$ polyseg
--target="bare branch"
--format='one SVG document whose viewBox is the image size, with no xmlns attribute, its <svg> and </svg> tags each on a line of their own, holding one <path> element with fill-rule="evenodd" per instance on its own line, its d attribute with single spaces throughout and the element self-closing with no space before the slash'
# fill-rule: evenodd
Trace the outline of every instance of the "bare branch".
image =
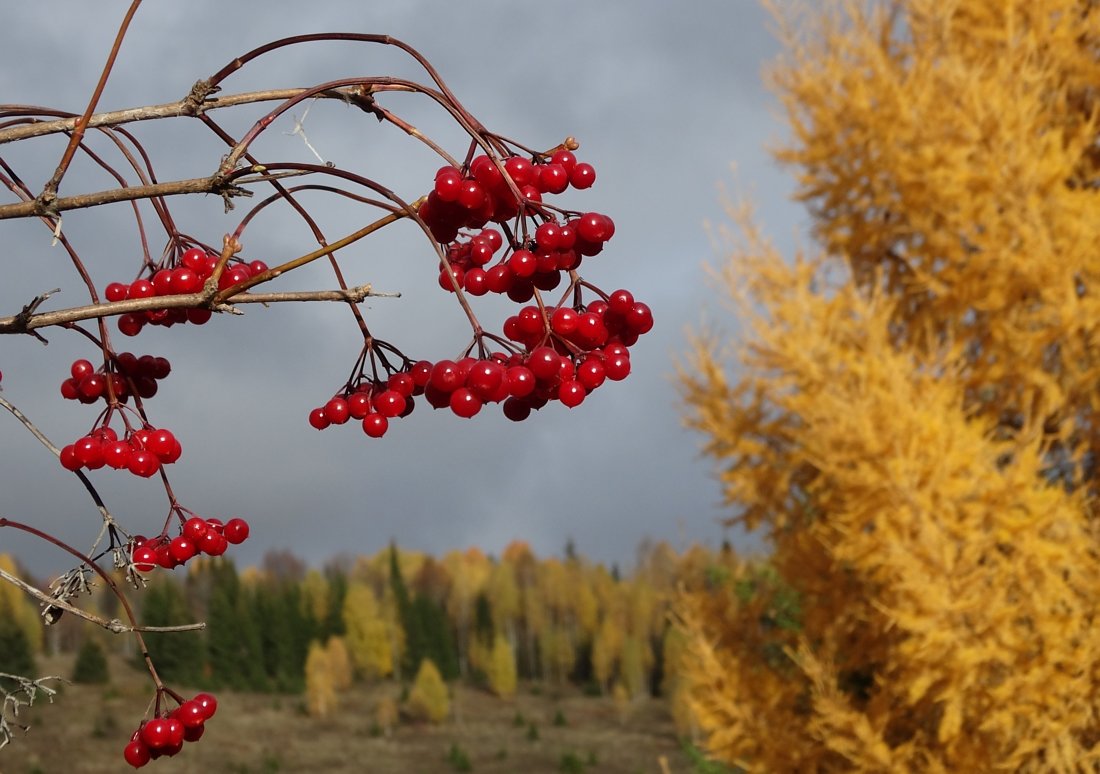
<svg viewBox="0 0 1100 774">
<path fill-rule="evenodd" d="M 26 333 L 40 328 L 129 313 L 161 309 L 206 307 L 211 301 L 211 294 L 204 292 L 163 296 L 102 303 L 30 315 L 21 314 L 0 318 L 0 334 L 13 334 Z M 329 290 L 265 293 L 252 293 L 240 292 L 230 296 L 226 302 L 212 304 L 213 311 L 225 313 L 235 313 L 232 305 L 248 303 L 278 303 L 288 301 L 335 301 L 360 303 L 368 297 L 400 297 L 400 293 L 390 292 L 375 292 L 369 284 L 345 290 Z"/>
<path fill-rule="evenodd" d="M 96 624 L 116 634 L 132 633 L 136 631 L 143 632 L 173 632 L 203 630 L 207 625 L 203 622 L 173 626 L 131 626 L 116 618 L 112 619 L 106 619 L 83 610 L 62 599 L 47 594 L 17 577 L 0 568 L 0 579 L 12 584 L 34 597 L 49 607 L 62 609 L 85 620 Z"/>
</svg>

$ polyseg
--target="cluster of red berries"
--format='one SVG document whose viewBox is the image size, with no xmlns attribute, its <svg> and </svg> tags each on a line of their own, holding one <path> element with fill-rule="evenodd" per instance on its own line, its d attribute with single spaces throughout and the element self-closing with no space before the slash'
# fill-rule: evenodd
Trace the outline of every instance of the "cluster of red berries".
<svg viewBox="0 0 1100 774">
<path fill-rule="evenodd" d="M 74 360 L 70 369 L 71 376 L 62 382 L 60 390 L 63 398 L 89 404 L 108 397 L 108 381 L 110 385 L 110 391 L 118 401 L 125 402 L 132 391 L 142 399 L 152 398 L 158 391 L 157 381 L 167 377 L 171 371 L 171 364 L 166 358 L 149 355 L 138 357 L 129 352 L 124 352 L 111 359 L 108 366 L 98 369 L 87 359 Z"/>
<path fill-rule="evenodd" d="M 486 359 L 467 357 L 458 360 L 418 361 L 405 371 L 391 374 L 386 381 L 366 381 L 348 392 L 336 395 L 323 406 L 312 409 L 308 422 L 318 430 L 347 423 L 350 419 L 361 420 L 364 432 L 370 437 L 381 437 L 386 433 L 391 419 L 408 416 L 415 407 L 415 396 L 421 396 L 434 408 L 448 408 L 458 417 L 471 418 L 487 403 L 501 403 L 504 415 L 516 422 L 526 419 L 531 412 L 556 399 L 571 409 L 607 380 L 620 381 L 630 373 L 629 350 L 625 344 L 615 341 L 585 350 L 561 352 L 551 345 L 536 346 L 528 353 L 495 353 Z"/>
<path fill-rule="evenodd" d="M 413 395 L 423 394 L 422 385 L 417 385 L 412 372 L 398 372 L 391 375 L 385 382 L 374 380 L 364 380 L 350 390 L 332 397 L 324 406 L 313 409 L 309 415 L 309 424 L 320 431 L 332 425 L 346 424 L 351 419 L 360 420 L 365 433 L 372 437 L 381 437 L 387 431 L 390 419 L 408 416 L 414 409 Z"/>
<path fill-rule="evenodd" d="M 361 378 L 309 414 L 309 423 L 318 430 L 360 419 L 365 433 L 375 438 L 385 434 L 392 419 L 409 415 L 414 407 L 414 398 L 421 395 L 434 409 L 447 407 L 460 418 L 474 417 L 486 403 L 500 403 L 507 418 L 519 421 L 552 400 L 574 408 L 606 381 L 623 380 L 630 372 L 629 347 L 653 327 L 652 311 L 624 289 L 585 304 L 581 300 L 581 288 L 593 288 L 572 274 L 572 304 L 546 309 L 539 296 L 538 305 L 525 306 L 504 322 L 503 335 L 518 346 L 480 358 L 410 362 L 385 380 Z M 560 284 L 565 273 L 574 273 L 584 258 L 599 254 L 616 229 L 608 216 L 590 212 L 557 220 L 542 204 L 542 194 L 592 186 L 596 175 L 590 164 L 579 163 L 569 150 L 561 150 L 533 161 L 516 155 L 503 160 L 502 169 L 486 155 L 472 159 L 467 172 L 448 166 L 437 171 L 434 187 L 418 212 L 436 239 L 445 245 L 445 263 L 440 263 L 439 285 L 448 292 L 461 289 L 473 297 L 498 292 L 518 303 L 527 303 L 540 291 L 550 291 Z M 509 237 L 485 225 L 498 222 Z M 516 218 L 514 229 L 506 224 Z M 539 222 L 529 230 L 529 221 Z"/>
<path fill-rule="evenodd" d="M 105 299 L 112 302 L 201 292 L 220 258 L 197 247 L 186 250 L 180 257 L 177 265 L 160 269 L 150 278 L 139 278 L 128 285 L 118 282 L 109 283 L 104 290 Z M 169 326 L 188 322 L 200 325 L 206 323 L 212 316 L 211 310 L 201 307 L 188 308 L 158 309 L 120 315 L 117 325 L 120 331 L 127 336 L 136 336 L 146 324 Z M 234 261 L 228 264 L 219 279 L 218 286 L 221 290 L 243 282 L 269 268 L 264 262 L 257 260 L 249 263 Z"/>
<path fill-rule="evenodd" d="M 584 257 L 598 254 L 615 232 L 614 222 L 608 216 L 592 211 L 560 223 L 556 220 L 546 220 L 535 229 L 533 238 L 511 246 L 496 264 L 488 267 L 503 244 L 501 233 L 488 227 L 466 241 L 456 241 L 448 247 L 446 256 L 449 268 L 441 266 L 439 281 L 441 287 L 453 293 L 456 284 L 472 296 L 480 296 L 490 292 L 507 295 L 513 301 L 524 303 L 533 297 L 535 289 L 550 291 L 560 284 L 563 272 L 577 270 Z"/>
<path fill-rule="evenodd" d="M 563 352 L 583 355 L 585 351 L 605 346 L 610 343 L 618 343 L 628 347 L 634 345 L 640 336 L 650 331 L 653 326 L 653 316 L 648 304 L 635 301 L 633 294 L 623 288 L 610 294 L 606 300 L 596 300 L 582 307 L 560 306 L 544 313 L 536 306 L 526 306 L 505 321 L 503 328 L 506 337 L 531 349 L 549 338 L 559 343 L 557 348 Z"/>
<path fill-rule="evenodd" d="M 126 429 L 124 437 L 120 439 L 115 431 L 108 426 L 98 427 L 88 434 L 61 449 L 60 458 L 61 465 L 72 472 L 81 469 L 95 470 L 105 466 L 115 469 L 126 469 L 135 475 L 147 478 L 156 474 L 162 465 L 176 462 L 182 454 L 181 445 L 170 430 L 147 425 L 137 430 Z"/>
<path fill-rule="evenodd" d="M 560 150 L 536 163 L 522 156 L 511 156 L 503 161 L 504 174 L 494 160 L 485 155 L 474 157 L 466 172 L 451 166 L 442 167 L 436 174 L 433 188 L 418 212 L 439 243 L 452 243 L 462 228 L 482 228 L 489 222 L 506 223 L 520 214 L 521 203 L 505 178 L 506 173 L 523 201 L 524 214 L 541 204 L 543 193 L 560 194 L 571 185 L 577 189 L 589 188 L 595 182 L 595 170 L 590 164 L 577 162 L 573 152 Z"/>
<path fill-rule="evenodd" d="M 198 741 L 204 734 L 206 721 L 215 714 L 217 707 L 216 697 L 208 693 L 200 693 L 191 699 L 183 702 L 168 714 L 144 721 L 133 734 L 123 753 L 125 761 L 134 768 L 139 768 L 162 756 L 174 756 L 182 750 L 184 743 Z"/>
<path fill-rule="evenodd" d="M 248 538 L 250 531 L 248 523 L 241 518 L 233 518 L 224 523 L 218 519 L 204 519 L 193 515 L 184 523 L 180 535 L 170 539 L 166 535 L 150 538 L 135 536 L 132 541 L 131 562 L 136 570 L 143 573 L 151 572 L 158 566 L 169 570 L 181 565 L 201 553 L 211 556 L 221 556 L 227 549 L 229 544 L 239 544 Z"/>
</svg>

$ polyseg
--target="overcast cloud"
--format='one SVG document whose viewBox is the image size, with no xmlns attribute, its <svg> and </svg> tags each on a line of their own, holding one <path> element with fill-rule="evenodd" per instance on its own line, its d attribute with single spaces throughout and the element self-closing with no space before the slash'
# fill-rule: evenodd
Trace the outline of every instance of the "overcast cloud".
<svg viewBox="0 0 1100 774">
<path fill-rule="evenodd" d="M 579 156 L 597 166 L 596 187 L 560 197 L 569 207 L 607 212 L 617 223 L 616 237 L 581 273 L 606 291 L 625 286 L 653 307 L 658 325 L 634 350 L 631 378 L 602 388 L 573 412 L 555 403 L 518 426 L 490 409 L 468 422 L 424 406 L 374 441 L 351 425 L 318 433 L 305 423 L 309 410 L 331 396 L 351 368 L 361 343 L 345 309 L 334 304 L 286 305 L 196 327 L 147 330 L 133 341 L 117 336 L 116 347 L 168 356 L 175 370 L 147 407 L 154 423 L 177 431 L 185 454 L 168 472 L 182 504 L 203 516 L 244 516 L 253 524 L 253 538 L 235 552 L 239 564 L 255 563 L 269 549 L 289 548 L 316 566 L 338 553 L 373 553 L 390 541 L 434 553 L 474 545 L 495 553 L 515 537 L 528 540 L 540 555 L 559 553 L 569 537 L 590 558 L 627 567 L 644 538 L 718 544 L 724 512 L 709 462 L 698 457 L 700 438 L 682 428 L 672 370 L 687 329 L 721 308 L 701 268 L 715 258 L 704 224 L 723 220 L 718 186 L 734 181 L 754 199 L 765 228 L 787 249 L 803 215 L 787 198 L 793 184 L 764 151 L 782 132 L 774 101 L 761 86 L 761 66 L 778 52 L 766 16 L 753 0 L 616 0 L 531 3 L 317 0 L 206 0 L 183 3 L 148 2 L 139 10 L 99 109 L 175 101 L 195 82 L 255 45 L 292 34 L 322 31 L 380 32 L 402 38 L 428 56 L 461 101 L 492 130 L 535 147 L 551 147 L 570 134 L 582 141 Z M 127 4 L 120 0 L 9 3 L 0 32 L 0 101 L 82 111 Z M 435 258 L 423 239 L 402 224 L 343 253 L 349 281 L 404 293 L 401 299 L 373 299 L 366 311 L 374 334 L 429 360 L 453 355 L 467 341 L 458 307 L 435 287 Z M 84 547 L 98 528 L 98 516 L 78 482 L 8 415 L 0 416 L 0 514 L 51 529 Z M 439 162 L 399 133 L 341 105 L 316 104 L 304 123 L 310 142 L 328 160 L 370 175 L 411 200 L 426 190 Z M 78 335 L 54 330 L 47 348 L 26 336 L 0 340 L 4 396 L 25 410 L 59 446 L 88 431 L 96 410 L 62 400 L 57 390 L 73 359 L 95 354 Z M 340 76 L 390 73 L 422 77 L 395 49 L 316 44 L 278 54 L 230 79 L 224 91 L 311 85 Z M 57 306 L 81 303 L 81 287 L 66 258 L 39 223 L 2 222 L 0 315 L 13 314 L 37 292 L 61 285 Z M 64 225 L 99 285 L 133 278 L 140 244 L 127 206 L 65 215 Z M 225 149 L 194 121 L 130 126 L 150 149 L 160 180 L 209 174 Z M 125 525 L 152 533 L 168 510 L 160 483 L 102 470 L 91 477 Z M 263 216 L 245 237 L 246 253 L 273 263 L 311 250 L 311 235 L 285 210 Z M 215 198 L 171 202 L 182 230 L 214 244 L 238 222 Z M 0 148 L 0 154 L 37 191 L 55 166 L 62 145 L 53 139 Z M 465 145 L 424 101 L 401 96 L 384 103 L 462 155 Z M 68 565 L 58 551 L 5 530 L 0 545 L 43 573 Z M 313 159 L 288 122 L 255 146 L 260 158 Z M 354 230 L 358 211 L 323 204 L 321 221 L 332 237 Z M 65 179 L 63 195 L 112 186 L 110 181 L 82 166 Z M 332 287 L 321 266 L 292 274 L 274 290 Z M 244 111 L 227 125 L 239 132 L 257 116 Z M 150 247 L 158 254 L 165 240 L 156 233 Z"/>
</svg>

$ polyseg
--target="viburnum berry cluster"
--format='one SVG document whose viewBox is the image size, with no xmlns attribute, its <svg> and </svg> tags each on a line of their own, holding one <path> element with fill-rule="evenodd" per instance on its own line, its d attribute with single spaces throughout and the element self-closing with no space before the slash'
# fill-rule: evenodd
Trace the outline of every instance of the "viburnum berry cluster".
<svg viewBox="0 0 1100 774">
<path fill-rule="evenodd" d="M 106 398 L 109 403 L 111 394 L 120 402 L 126 402 L 131 393 L 141 398 L 150 398 L 157 394 L 159 380 L 165 379 L 171 373 L 171 364 L 166 358 L 152 355 L 137 356 L 129 352 L 121 352 L 98 369 L 87 359 L 78 359 L 73 362 L 70 369 L 71 376 L 62 382 L 60 389 L 63 398 L 91 404 Z"/>
<path fill-rule="evenodd" d="M 150 573 L 158 566 L 167 569 L 174 569 L 198 555 L 219 556 L 224 554 L 230 544 L 240 544 L 248 538 L 250 531 L 248 523 L 240 518 L 232 518 L 225 522 L 215 518 L 204 519 L 193 515 L 183 523 L 179 535 L 170 538 L 165 534 L 150 538 L 135 535 L 131 540 L 130 555 L 133 568 L 142 573 Z"/>
<path fill-rule="evenodd" d="M 611 217 L 595 212 L 576 213 L 549 209 L 542 195 L 592 187 L 596 170 L 565 148 L 530 159 L 515 154 L 501 161 L 482 154 L 473 158 L 466 169 L 442 167 L 418 213 L 434 238 L 442 244 L 444 258 L 440 263 L 439 286 L 448 292 L 476 296 L 497 292 L 524 306 L 504 321 L 501 336 L 476 327 L 474 344 L 457 360 L 413 361 L 388 344 L 369 340 L 353 377 L 327 403 L 310 411 L 309 422 L 316 430 L 358 419 L 368 437 L 383 437 L 392 419 L 410 415 L 420 395 L 434 408 L 448 408 L 459 417 L 472 418 L 488 403 L 500 404 L 506 417 L 518 422 L 553 400 L 573 409 L 606 381 L 621 381 L 630 373 L 629 347 L 653 327 L 652 310 L 623 288 L 608 295 L 578 277 L 577 270 L 584 258 L 598 255 L 616 231 Z M 570 282 L 560 301 L 549 307 L 540 294 L 558 288 L 565 277 Z M 401 366 L 391 366 L 385 351 L 401 357 Z M 585 290 L 597 297 L 584 302 Z"/>
<path fill-rule="evenodd" d="M 111 427 L 102 425 L 60 450 L 60 464 L 68 470 L 76 471 L 81 469 L 94 470 L 105 467 L 124 469 L 139 477 L 148 478 L 156 474 L 164 465 L 176 462 L 182 454 L 182 446 L 169 429 L 145 425 L 136 429 L 126 428 L 122 437 Z"/>
<path fill-rule="evenodd" d="M 131 767 L 140 768 L 159 757 L 172 757 L 182 751 L 184 744 L 198 741 L 205 733 L 205 724 L 217 711 L 217 700 L 212 694 L 203 692 L 184 702 L 172 694 L 181 703 L 174 709 L 142 722 L 132 735 L 123 752 L 124 759 Z"/>
<path fill-rule="evenodd" d="M 111 302 L 198 293 L 203 290 L 206 281 L 214 275 L 220 257 L 199 247 L 191 247 L 159 268 L 154 268 L 150 276 L 136 279 L 128 285 L 120 282 L 109 283 L 104 289 L 104 297 Z M 202 326 L 212 318 L 212 310 L 201 306 L 184 308 L 169 308 L 149 309 L 139 313 L 127 313 L 119 316 L 117 324 L 120 331 L 127 336 L 137 336 L 146 324 L 169 327 L 177 324 L 190 323 Z M 268 266 L 261 260 L 248 261 L 232 260 L 218 279 L 217 288 L 223 290 L 239 284 L 267 270 Z"/>
</svg>

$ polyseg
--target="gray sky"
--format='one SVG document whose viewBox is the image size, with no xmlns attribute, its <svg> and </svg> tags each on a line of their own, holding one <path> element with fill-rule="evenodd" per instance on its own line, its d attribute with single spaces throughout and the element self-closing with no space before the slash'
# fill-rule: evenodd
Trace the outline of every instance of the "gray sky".
<svg viewBox="0 0 1100 774">
<path fill-rule="evenodd" d="M 777 107 L 760 82 L 761 65 L 777 54 L 766 14 L 751 0 L 613 0 L 540 4 L 486 2 L 205 0 L 185 3 L 148 2 L 139 11 L 99 108 L 111 109 L 176 100 L 195 82 L 255 45 L 292 34 L 332 30 L 388 33 L 425 53 L 463 103 L 490 129 L 534 147 L 550 147 L 572 134 L 583 143 L 577 155 L 597 168 L 596 186 L 557 197 L 567 207 L 607 212 L 617 223 L 616 237 L 580 273 L 607 291 L 624 286 L 654 309 L 657 327 L 632 350 L 633 373 L 625 382 L 604 386 L 574 411 L 555 404 L 515 425 L 491 407 L 468 422 L 422 404 L 381 440 L 367 439 L 354 423 L 316 433 L 305 420 L 345 380 L 362 343 L 348 313 L 337 304 L 285 305 L 195 327 L 146 330 L 134 340 L 115 334 L 116 348 L 168 356 L 175 370 L 147 406 L 152 423 L 175 430 L 185 451 L 168 473 L 182 505 L 205 517 L 243 516 L 254 526 L 251 540 L 233 552 L 239 564 L 256 563 L 267 549 L 289 548 L 315 565 L 338 553 L 374 553 L 392 538 L 405 547 L 437 553 L 473 545 L 495 553 L 515 537 L 528 540 L 540 555 L 559 553 L 569 537 L 591 559 L 629 566 L 641 539 L 668 539 L 676 546 L 722 540 L 720 493 L 709 462 L 698 457 L 701 439 L 682 428 L 672 369 L 688 329 L 708 317 L 729 326 L 702 267 L 716 259 L 704 223 L 723 221 L 719 187 L 731 183 L 752 197 L 768 233 L 788 252 L 805 217 L 787 198 L 793 183 L 764 150 L 782 136 Z M 11 3 L 0 31 L 0 101 L 83 110 L 127 2 Z M 404 293 L 401 299 L 374 299 L 365 309 L 374 334 L 428 360 L 454 356 L 469 338 L 456 304 L 435 287 L 436 259 L 424 239 L 403 223 L 344 252 L 342 262 L 350 282 Z M 45 527 L 83 548 L 98 529 L 98 516 L 79 483 L 8 415 L 0 416 L 0 514 Z M 317 104 L 304 123 L 311 144 L 328 160 L 371 176 L 411 200 L 428 189 L 439 161 L 397 131 L 342 106 Z M 73 359 L 96 354 L 77 334 L 47 330 L 48 348 L 27 337 L 5 337 L 0 346 L 4 393 L 60 445 L 88 432 L 98 409 L 61 400 L 58 389 Z M 225 92 L 267 87 L 305 86 L 348 75 L 418 74 L 396 50 L 348 44 L 314 44 L 278 54 L 226 82 Z M 74 271 L 41 224 L 4 222 L 0 314 L 13 314 L 37 292 L 60 285 L 57 307 L 85 302 Z M 136 232 L 126 205 L 66 215 L 65 227 L 99 284 L 133 279 L 139 256 Z M 130 125 L 151 152 L 160 180 L 209 174 L 225 149 L 195 121 Z M 90 475 L 119 519 L 134 531 L 156 532 L 168 509 L 160 483 L 105 469 Z M 305 229 L 284 209 L 262 217 L 245 235 L 245 253 L 275 263 L 316 247 Z M 236 225 L 241 211 L 224 216 L 219 199 L 172 200 L 180 229 L 213 244 Z M 63 146 L 53 139 L 0 148 L 0 154 L 37 191 L 51 171 Z M 384 103 L 462 156 L 466 145 L 422 98 L 398 95 Z M 68 565 L 59 552 L 5 530 L 0 545 L 43 573 Z M 260 159 L 314 160 L 288 121 L 253 148 Z M 330 238 L 348 233 L 366 221 L 363 210 L 314 201 Z M 272 290 L 333 287 L 322 266 L 281 279 Z M 63 194 L 114 186 L 83 164 L 65 180 Z M 240 132 L 258 115 L 244 110 L 226 124 Z M 151 248 L 158 255 L 165 238 L 154 230 Z M 482 322 L 503 322 L 490 304 Z"/>
</svg>

